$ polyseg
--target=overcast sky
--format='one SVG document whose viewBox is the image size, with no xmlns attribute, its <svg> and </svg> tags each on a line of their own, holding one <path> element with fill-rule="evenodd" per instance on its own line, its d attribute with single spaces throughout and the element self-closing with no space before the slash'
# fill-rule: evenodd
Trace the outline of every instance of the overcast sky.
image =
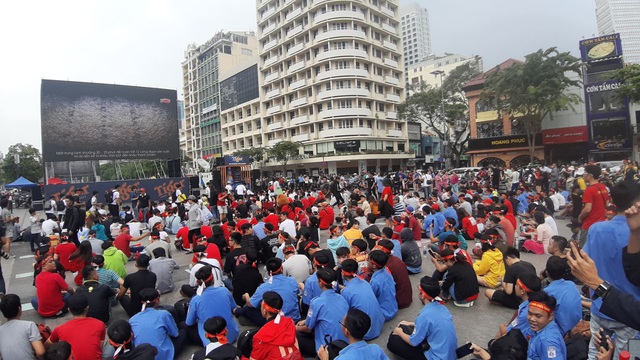
<svg viewBox="0 0 640 360">
<path fill-rule="evenodd" d="M 111 83 L 177 89 L 181 99 L 181 62 L 188 43 L 203 43 L 219 30 L 256 30 L 255 0 L 144 0 L 66 1 L 12 1 L 4 4 L 0 24 L 0 47 L 3 51 L 0 60 L 0 117 L 1 135 L 0 150 L 5 154 L 9 146 L 17 142 L 28 143 L 41 149 L 40 126 L 40 80 L 47 79 Z M 433 49 L 436 53 L 451 52 L 483 56 L 486 70 L 510 57 L 519 58 L 538 49 L 555 46 L 578 55 L 577 42 L 596 33 L 594 0 L 548 0 L 526 1 L 502 0 L 416 0 L 429 9 Z"/>
</svg>

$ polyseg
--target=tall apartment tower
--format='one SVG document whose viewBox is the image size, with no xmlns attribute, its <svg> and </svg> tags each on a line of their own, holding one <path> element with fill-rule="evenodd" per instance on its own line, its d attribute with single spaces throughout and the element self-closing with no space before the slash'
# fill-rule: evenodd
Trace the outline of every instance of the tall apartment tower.
<svg viewBox="0 0 640 360">
<path fill-rule="evenodd" d="M 190 167 L 197 168 L 196 160 L 200 158 L 206 159 L 222 156 L 222 142 L 220 118 L 220 80 L 232 74 L 238 67 L 247 66 L 255 62 L 257 58 L 257 42 L 254 32 L 220 31 L 203 45 L 189 44 L 184 54 L 186 59 L 182 62 L 184 106 L 184 134 L 181 138 L 181 148 L 193 161 Z"/>
<path fill-rule="evenodd" d="M 427 9 L 418 5 L 417 3 L 413 3 L 402 7 L 400 11 L 401 15 L 401 25 L 404 62 L 404 69 L 406 73 L 410 66 L 421 61 L 432 53 L 429 19 Z"/>
<path fill-rule="evenodd" d="M 301 142 L 300 158 L 290 163 L 312 171 L 321 170 L 329 173 L 344 172 L 348 169 L 359 171 L 403 166 L 402 162 L 409 157 L 406 123 L 397 119 L 397 106 L 403 99 L 402 60 L 398 0 L 257 0 L 258 44 L 260 58 L 258 62 L 261 106 L 265 146 L 272 146 L 283 140 Z"/>
<path fill-rule="evenodd" d="M 605 35 L 615 33 L 620 33 L 622 43 L 623 55 L 624 61 L 628 63 L 640 63 L 640 0 L 596 0 L 596 17 L 599 35 Z"/>
</svg>

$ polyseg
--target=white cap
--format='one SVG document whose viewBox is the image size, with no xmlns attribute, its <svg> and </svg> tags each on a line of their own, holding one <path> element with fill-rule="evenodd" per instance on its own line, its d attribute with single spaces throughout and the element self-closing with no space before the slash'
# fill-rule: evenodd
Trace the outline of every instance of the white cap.
<svg viewBox="0 0 640 360">
<path fill-rule="evenodd" d="M 575 175 L 580 176 L 584 174 L 585 172 L 585 171 L 584 167 L 580 167 L 576 170 Z"/>
</svg>

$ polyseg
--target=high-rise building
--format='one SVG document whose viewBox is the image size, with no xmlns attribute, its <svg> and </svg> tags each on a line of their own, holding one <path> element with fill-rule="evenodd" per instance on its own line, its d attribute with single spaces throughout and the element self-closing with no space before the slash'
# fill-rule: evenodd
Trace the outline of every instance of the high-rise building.
<svg viewBox="0 0 640 360">
<path fill-rule="evenodd" d="M 429 19 L 427 9 L 418 5 L 417 3 L 413 3 L 404 6 L 400 9 L 401 17 L 401 25 L 404 62 L 404 69 L 406 73 L 411 65 L 415 64 L 421 61 L 432 52 Z"/>
<path fill-rule="evenodd" d="M 620 33 L 622 43 L 623 55 L 624 61 L 628 63 L 640 63 L 640 0 L 596 0 L 596 16 L 599 35 L 604 35 L 616 33 Z"/>
<path fill-rule="evenodd" d="M 457 54 L 446 53 L 443 55 L 436 55 L 432 54 L 426 57 L 421 61 L 410 66 L 405 75 L 408 78 L 407 87 L 411 90 L 410 86 L 416 86 L 420 84 L 425 84 L 434 87 L 441 87 L 441 80 L 447 77 L 451 71 L 464 64 L 471 63 L 475 66 L 478 72 L 483 72 L 483 67 L 482 58 L 478 56 L 468 56 Z"/>
<path fill-rule="evenodd" d="M 181 138 L 181 149 L 195 162 L 191 165 L 196 168 L 195 161 L 200 158 L 205 159 L 222 156 L 222 136 L 220 120 L 220 79 L 224 78 L 235 71 L 239 67 L 246 66 L 256 62 L 257 58 L 257 44 L 255 34 L 251 32 L 220 31 L 203 45 L 190 44 L 185 52 L 185 59 L 182 64 L 184 107 L 184 134 Z"/>
<path fill-rule="evenodd" d="M 331 173 L 397 167 L 404 166 L 403 161 L 413 156 L 409 153 L 406 122 L 397 120 L 397 107 L 403 98 L 402 59 L 398 0 L 257 0 L 258 37 L 260 58 L 258 63 L 262 119 L 261 129 L 265 146 L 272 146 L 284 140 L 301 142 L 300 157 L 288 163 L 302 170 L 314 172 L 320 170 Z"/>
</svg>

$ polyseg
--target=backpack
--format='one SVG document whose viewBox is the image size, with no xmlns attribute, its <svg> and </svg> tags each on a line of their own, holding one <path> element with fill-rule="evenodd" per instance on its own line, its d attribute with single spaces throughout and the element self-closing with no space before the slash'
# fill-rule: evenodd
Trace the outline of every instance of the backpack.
<svg viewBox="0 0 640 360">
<path fill-rule="evenodd" d="M 331 360 L 336 358 L 341 350 L 348 346 L 348 345 L 349 344 L 342 340 L 338 340 L 332 341 L 332 339 L 331 335 L 327 334 L 324 339 L 327 349 L 327 351 L 329 355 L 329 359 Z"/>
<path fill-rule="evenodd" d="M 240 333 L 237 340 L 237 348 L 246 358 L 250 358 L 252 350 L 253 344 L 253 338 L 260 329 L 248 329 L 250 330 L 245 330 Z"/>
<path fill-rule="evenodd" d="M 47 211 L 51 210 L 52 208 L 50 199 L 49 201 L 46 201 L 44 205 L 44 210 Z"/>
<path fill-rule="evenodd" d="M 63 200 L 62 199 L 57 201 L 57 211 L 62 212 L 60 211 L 64 211 L 66 207 Z"/>
<path fill-rule="evenodd" d="M 113 201 L 113 193 L 112 189 L 108 189 L 104 192 L 105 202 L 107 204 L 111 204 Z"/>
<path fill-rule="evenodd" d="M 52 331 L 49 326 L 46 325 L 42 323 L 40 323 L 36 326 L 38 327 L 39 334 L 40 332 L 42 342 L 45 343 L 50 337 L 52 333 Z"/>
</svg>

